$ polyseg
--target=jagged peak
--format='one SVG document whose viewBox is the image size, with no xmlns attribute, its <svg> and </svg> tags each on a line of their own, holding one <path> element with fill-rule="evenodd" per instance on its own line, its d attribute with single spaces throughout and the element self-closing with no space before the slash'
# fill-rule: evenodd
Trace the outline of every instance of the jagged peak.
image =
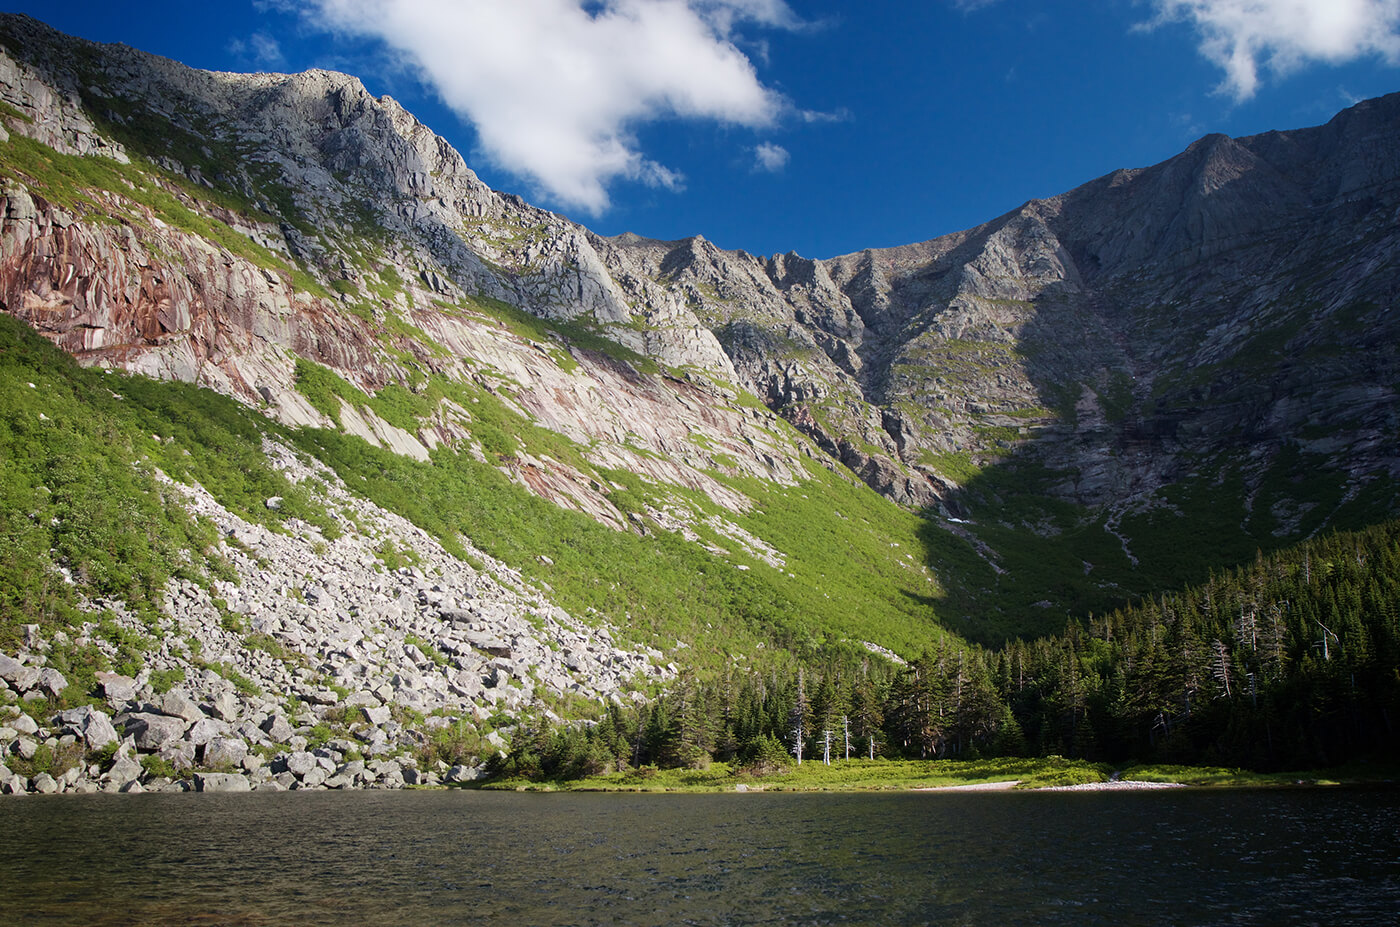
<svg viewBox="0 0 1400 927">
<path fill-rule="evenodd" d="M 1208 133 L 1190 144 L 1183 153 L 1195 153 L 1211 150 L 1225 143 L 1231 143 L 1235 140 L 1223 133 Z"/>
</svg>

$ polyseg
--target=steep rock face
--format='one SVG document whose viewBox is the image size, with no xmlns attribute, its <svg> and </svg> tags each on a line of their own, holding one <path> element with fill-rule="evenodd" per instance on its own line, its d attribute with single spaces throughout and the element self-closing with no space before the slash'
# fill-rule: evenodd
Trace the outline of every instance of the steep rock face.
<svg viewBox="0 0 1400 927">
<path fill-rule="evenodd" d="M 425 376 L 482 389 L 508 409 L 583 446 L 590 461 L 705 494 L 725 508 L 742 512 L 749 501 L 703 472 L 717 470 L 792 483 L 800 470 L 798 446 L 733 399 L 734 370 L 714 336 L 668 290 L 649 281 L 613 281 L 596 249 L 607 244 L 567 221 L 485 187 L 455 151 L 389 98 L 373 98 L 356 78 L 321 70 L 295 75 L 210 74 L 123 47 L 98 46 L 61 36 L 30 20 L 7 16 L 1 31 L 12 56 L 0 56 L 0 94 L 14 110 L 13 128 L 67 156 L 106 155 L 125 165 L 134 144 L 159 166 L 112 171 L 73 194 L 41 171 L 16 169 L 4 191 L 0 297 L 5 307 L 84 361 L 199 383 L 267 407 L 289 424 L 332 424 L 293 388 L 298 357 L 327 366 L 371 396 L 389 384 L 420 388 Z M 523 448 L 502 463 L 524 487 L 621 529 L 629 522 L 607 499 L 606 482 L 572 464 L 532 458 Z M 371 409 L 344 407 L 338 424 L 371 441 L 423 459 L 438 444 L 473 441 L 470 410 L 448 403 L 410 434 L 379 419 Z M 540 329 L 523 334 L 512 313 L 523 312 L 599 334 L 580 349 Z M 674 370 L 673 377 L 634 369 L 648 356 Z M 207 233 L 218 226 L 236 233 L 231 240 Z"/>
<path fill-rule="evenodd" d="M 1400 95 L 1354 106 L 1323 127 L 1238 139 L 1208 135 L 1176 158 L 1145 170 L 1120 171 L 1050 200 L 1036 201 L 976 229 L 919 244 L 811 262 L 788 254 L 761 263 L 740 253 L 710 255 L 690 243 L 650 244 L 651 262 L 694 291 L 697 311 L 719 334 L 743 382 L 881 491 L 908 505 L 940 497 L 951 510 L 969 503 L 955 486 L 1007 456 L 1037 460 L 1063 476 L 1053 490 L 1067 500 L 1091 507 L 1120 508 L 1198 472 L 1199 461 L 1252 447 L 1252 483 L 1287 451 L 1314 452 L 1355 489 L 1400 472 L 1400 462 L 1377 441 L 1397 423 L 1394 295 L 1397 285 Z"/>
</svg>

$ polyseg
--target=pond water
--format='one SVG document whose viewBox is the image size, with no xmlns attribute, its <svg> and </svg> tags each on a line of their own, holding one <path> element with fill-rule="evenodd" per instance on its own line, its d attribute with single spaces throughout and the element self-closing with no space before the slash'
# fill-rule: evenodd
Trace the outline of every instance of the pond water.
<svg viewBox="0 0 1400 927">
<path fill-rule="evenodd" d="M 142 925 L 431 924 L 514 925 L 688 924 L 1231 925 L 1387 925 L 1400 922 L 1400 792 L 1341 789 L 1296 791 L 1168 791 L 1112 793 L 956 793 L 675 795 L 416 792 L 50 796 L 0 799 L 0 920 L 7 924 Z"/>
</svg>

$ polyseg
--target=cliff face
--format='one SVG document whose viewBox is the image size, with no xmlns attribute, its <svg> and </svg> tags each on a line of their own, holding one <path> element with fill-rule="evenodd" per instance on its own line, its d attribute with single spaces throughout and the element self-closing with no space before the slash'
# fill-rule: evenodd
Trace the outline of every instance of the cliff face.
<svg viewBox="0 0 1400 927">
<path fill-rule="evenodd" d="M 452 149 L 388 98 L 374 99 L 356 79 L 323 71 L 289 76 L 208 74 L 124 48 L 100 47 L 61 37 L 28 20 L 7 19 L 5 37 L 13 55 L 0 61 L 0 94 L 14 110 L 12 129 L 67 155 L 112 155 L 101 176 L 75 190 L 61 173 L 73 164 L 26 166 L 16 156 L 6 189 L 0 296 L 5 307 L 85 362 L 203 384 L 268 408 L 288 424 L 332 424 L 292 387 L 298 357 L 327 366 L 371 395 L 392 383 L 421 391 L 423 380 L 437 377 L 486 391 L 515 412 L 588 448 L 591 461 L 706 494 L 724 507 L 742 510 L 748 502 L 701 471 L 709 468 L 791 483 L 799 449 L 734 401 L 734 370 L 715 339 L 679 301 L 653 283 L 630 281 L 627 295 L 608 274 L 586 230 L 486 188 Z M 447 402 L 412 430 L 394 427 L 367 409 L 349 409 L 340 426 L 420 459 L 437 445 L 471 439 L 470 412 Z M 596 474 L 522 454 L 506 462 L 524 486 L 620 528 L 625 519 L 598 488 Z M 531 315 L 609 334 L 566 344 L 530 322 Z"/>
<path fill-rule="evenodd" d="M 737 515 L 754 507 L 732 477 L 790 486 L 806 480 L 805 457 L 857 478 L 905 507 L 929 512 L 1002 571 L 998 541 L 969 520 L 1046 543 L 1086 526 L 1113 539 L 1126 569 L 1164 512 L 1185 518 L 1220 486 L 1243 501 L 1236 532 L 1253 544 L 1320 531 L 1352 505 L 1352 521 L 1394 510 L 1400 338 L 1393 306 L 1400 277 L 1400 95 L 1362 103 L 1320 127 L 1238 140 L 1211 135 L 1164 164 L 1110 175 L 970 230 L 923 243 L 820 260 L 722 251 L 701 237 L 668 243 L 627 235 L 609 239 L 484 186 L 454 150 L 388 97 L 373 98 L 355 78 L 320 70 L 296 75 L 210 74 L 129 49 L 67 39 L 24 17 L 0 20 L 0 97 L 8 108 L 0 303 L 82 361 L 208 385 L 295 425 L 332 426 L 422 460 L 444 445 L 490 460 L 528 490 L 620 530 L 692 532 L 707 504 Z M 564 438 L 578 453 L 547 453 L 544 442 L 495 442 L 482 428 L 484 404 Z M 660 496 L 642 508 L 616 505 L 617 472 L 640 475 Z M 307 361 L 327 368 L 347 384 L 335 400 L 306 389 Z M 397 419 L 371 400 L 395 388 L 421 398 L 418 415 Z M 1012 513 L 1014 498 L 1033 498 L 1037 511 Z"/>
<path fill-rule="evenodd" d="M 1054 199 L 1032 202 L 982 227 L 920 244 L 813 262 L 789 254 L 762 262 L 695 243 L 619 243 L 693 292 L 701 315 L 718 333 L 745 384 L 886 495 L 908 504 L 966 500 L 954 487 L 1007 455 L 1035 459 L 1063 476 L 1050 489 L 1064 500 L 1111 509 L 1182 479 L 1199 459 L 1248 450 L 1253 482 L 1287 447 L 1309 453 L 1356 485 L 1397 472 L 1397 458 L 1376 438 L 1395 429 L 1397 239 L 1399 95 L 1359 104 L 1322 127 L 1235 140 L 1213 135 L 1155 168 L 1114 173 Z"/>
</svg>

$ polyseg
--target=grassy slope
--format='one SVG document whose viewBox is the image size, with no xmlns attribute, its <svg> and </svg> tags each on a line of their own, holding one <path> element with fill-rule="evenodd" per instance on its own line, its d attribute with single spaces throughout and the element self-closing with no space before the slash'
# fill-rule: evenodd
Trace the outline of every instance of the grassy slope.
<svg viewBox="0 0 1400 927">
<path fill-rule="evenodd" d="M 724 560 L 664 532 L 648 540 L 615 532 L 531 497 L 489 466 L 450 452 L 439 452 L 430 465 L 416 464 L 333 433 L 299 435 L 301 445 L 336 467 L 348 483 L 452 543 L 459 532 L 551 588 L 559 602 L 579 614 L 596 609 L 643 640 L 669 648 L 678 638 L 695 646 L 692 661 L 708 667 L 773 646 L 808 653 L 832 647 L 854 649 L 847 639 L 875 641 L 912 656 L 940 632 L 929 606 L 940 590 L 918 564 L 920 522 L 864 488 L 813 467 L 812 481 L 798 490 L 750 481 L 739 487 L 759 503 L 754 513 L 736 520 L 789 555 L 787 570 L 777 571 L 736 551 Z M 114 407 L 92 378 L 30 344 L 19 365 L 69 382 L 75 402 L 89 405 L 108 426 L 108 434 L 82 433 L 79 456 L 115 471 L 148 457 L 174 475 L 199 480 L 235 511 L 262 518 L 261 499 L 291 492 L 258 458 L 259 434 L 281 431 L 230 402 L 184 387 L 133 379 L 123 389 L 142 399 Z M 190 185 L 143 162 L 125 166 L 100 158 L 63 156 L 17 134 L 0 146 L 0 173 L 21 180 L 43 195 L 100 223 L 112 208 L 129 209 L 129 221 L 144 221 L 143 210 L 250 261 L 291 275 L 302 288 L 322 296 L 325 288 L 213 217 L 221 207 L 264 219 L 245 203 Z M 580 447 L 515 415 L 484 390 L 435 378 L 418 394 L 393 386 L 369 397 L 324 368 L 305 362 L 298 365 L 298 387 L 318 406 L 333 414 L 340 399 L 371 408 L 393 424 L 411 429 L 445 397 L 471 406 L 474 437 L 489 456 L 499 459 L 525 449 L 590 471 Z M 176 553 L 186 541 L 102 545 L 139 574 L 133 604 L 152 601 L 172 564 L 192 558 Z M 591 333 L 539 320 L 501 304 L 472 305 L 532 337 L 554 335 L 586 349 L 601 350 L 650 374 L 650 362 Z M 629 473 L 598 474 L 627 487 L 613 501 L 633 511 L 680 493 L 646 484 Z M 47 583 L 48 567 L 38 567 L 16 589 Z M 722 514 L 706 498 L 689 495 L 686 500 L 704 514 Z M 125 487 L 111 495 L 146 499 L 154 490 Z M 87 557 L 76 542 L 60 555 L 67 560 Z M 114 583 L 103 580 L 88 591 L 115 595 Z M 88 418 L 73 409 L 67 417 L 80 432 Z M 709 542 L 733 550 L 728 541 L 700 527 Z"/>
<path fill-rule="evenodd" d="M 912 654 L 939 632 L 924 598 L 936 586 L 902 555 L 917 550 L 918 521 L 866 489 L 817 470 L 812 481 L 797 489 L 750 484 L 760 507 L 741 521 L 789 552 L 788 574 L 735 554 L 732 563 L 664 531 L 647 538 L 612 530 L 531 496 L 492 466 L 443 449 L 421 464 L 328 430 L 292 433 L 225 397 L 194 387 L 84 369 L 14 319 L 0 317 L 0 560 L 5 601 L 3 637 L 12 644 L 22 623 L 68 624 L 79 595 L 121 597 L 137 608 L 155 608 L 164 580 L 175 573 L 199 581 L 219 568 L 212 533 L 162 498 L 150 468 L 203 484 L 227 507 L 254 521 L 295 516 L 331 527 L 260 455 L 264 433 L 295 443 L 334 466 L 348 484 L 454 545 L 459 533 L 549 587 L 555 600 L 579 615 L 595 608 L 641 641 L 672 649 L 677 639 L 690 643 L 681 660 L 713 670 L 737 655 L 745 659 L 855 647 L 842 639 L 872 640 Z M 79 579 L 76 588 L 60 580 L 57 567 L 66 566 Z M 262 501 L 275 494 L 288 500 L 277 513 Z M 654 491 L 634 478 L 630 492 L 638 498 Z M 496 427 L 529 425 L 502 418 Z"/>
<path fill-rule="evenodd" d="M 994 551 L 999 574 L 984 560 L 939 561 L 938 544 L 947 545 L 947 532 L 930 522 L 922 534 L 949 593 L 941 612 L 950 629 L 992 647 L 1014 637 L 1032 637 L 1062 632 L 1068 618 L 1103 613 L 1150 595 L 1205 582 L 1212 574 L 1252 562 L 1257 552 L 1283 549 L 1321 532 L 1359 529 L 1395 516 L 1399 494 L 1393 481 L 1381 475 L 1346 500 L 1345 477 L 1326 467 L 1323 459 L 1285 450 L 1264 474 L 1251 508 L 1246 506 L 1245 476 L 1237 458 L 1202 462 L 1194 477 L 1161 489 L 1153 509 L 1124 517 L 1118 527 L 1138 563 L 1130 563 L 1118 539 L 1105 528 L 1105 514 L 1052 499 L 1050 486 L 1064 478 L 1020 457 L 983 469 L 964 489 L 978 518 L 968 529 Z M 1272 513 L 1274 502 L 1284 499 L 1315 503 L 1293 527 L 1282 525 Z"/>
</svg>

